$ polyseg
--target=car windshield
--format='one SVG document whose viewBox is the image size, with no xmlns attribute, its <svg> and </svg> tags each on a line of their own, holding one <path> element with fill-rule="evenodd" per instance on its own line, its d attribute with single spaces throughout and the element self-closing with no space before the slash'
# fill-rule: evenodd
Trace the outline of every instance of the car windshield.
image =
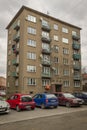
<svg viewBox="0 0 87 130">
<path fill-rule="evenodd" d="M 53 94 L 48 94 L 45 96 L 49 99 L 50 98 L 55 98 L 57 97 Z"/>
<path fill-rule="evenodd" d="M 62 94 L 67 98 L 75 98 L 75 96 L 72 96 L 74 95 L 67 93 Z"/>
<path fill-rule="evenodd" d="M 4 100 L 0 95 L 0 101 L 4 101 Z"/>
<path fill-rule="evenodd" d="M 22 102 L 31 102 L 32 100 L 33 99 L 29 96 L 22 96 L 21 99 Z"/>
</svg>

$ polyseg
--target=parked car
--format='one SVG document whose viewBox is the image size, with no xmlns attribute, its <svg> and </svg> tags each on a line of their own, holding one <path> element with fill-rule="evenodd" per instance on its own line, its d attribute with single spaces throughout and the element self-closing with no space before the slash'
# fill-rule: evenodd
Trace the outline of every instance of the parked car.
<svg viewBox="0 0 87 130">
<path fill-rule="evenodd" d="M 10 107 L 9 103 L 4 100 L 3 97 L 0 96 L 0 113 L 9 113 L 10 111 Z"/>
<path fill-rule="evenodd" d="M 58 106 L 58 101 L 57 97 L 53 94 L 45 93 L 39 93 L 41 94 L 36 94 L 33 98 L 36 104 L 36 106 L 38 106 L 42 108 L 43 109 L 48 107 L 52 107 L 57 108 Z"/>
<path fill-rule="evenodd" d="M 78 98 L 77 98 L 70 93 L 56 92 L 58 93 L 53 93 L 58 97 L 59 103 L 59 105 L 65 105 L 67 107 L 75 106 L 79 106 L 83 104 L 83 100 Z"/>
<path fill-rule="evenodd" d="M 19 112 L 21 110 L 26 109 L 30 109 L 34 110 L 35 108 L 35 103 L 30 95 L 24 94 L 19 94 L 17 93 L 8 98 L 7 102 L 10 104 L 10 107 L 15 109 Z"/>
<path fill-rule="evenodd" d="M 86 103 L 87 105 L 87 92 L 76 92 L 72 94 L 74 95 L 74 96 L 78 98 L 83 99 L 85 105 Z"/>
</svg>

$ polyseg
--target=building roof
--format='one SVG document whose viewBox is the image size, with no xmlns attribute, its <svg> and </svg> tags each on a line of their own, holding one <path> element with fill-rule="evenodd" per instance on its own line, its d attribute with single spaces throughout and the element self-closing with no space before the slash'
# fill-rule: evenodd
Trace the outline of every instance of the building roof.
<svg viewBox="0 0 87 130">
<path fill-rule="evenodd" d="M 81 30 L 81 28 L 77 26 L 71 24 L 61 20 L 48 15 L 43 13 L 30 8 L 25 6 L 22 6 L 19 11 L 18 11 L 14 17 L 11 21 L 6 28 L 7 30 L 15 20 L 22 12 L 24 10 L 32 11 L 36 13 L 46 17 L 49 18 L 50 18 L 62 23 L 72 27 L 74 27 L 80 30 Z"/>
</svg>

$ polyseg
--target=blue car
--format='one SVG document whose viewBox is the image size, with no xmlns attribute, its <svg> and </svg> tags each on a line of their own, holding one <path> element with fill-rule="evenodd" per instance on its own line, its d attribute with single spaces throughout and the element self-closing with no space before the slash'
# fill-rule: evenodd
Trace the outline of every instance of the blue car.
<svg viewBox="0 0 87 130">
<path fill-rule="evenodd" d="M 74 95 L 74 96 L 78 98 L 83 99 L 84 103 L 82 104 L 87 104 L 87 92 L 76 92 L 72 94 Z"/>
<path fill-rule="evenodd" d="M 43 108 L 42 109 L 46 108 L 51 107 L 57 108 L 58 106 L 58 98 L 53 94 L 46 93 L 42 93 L 40 94 L 36 94 L 33 98 L 36 104 L 36 106 Z"/>
</svg>

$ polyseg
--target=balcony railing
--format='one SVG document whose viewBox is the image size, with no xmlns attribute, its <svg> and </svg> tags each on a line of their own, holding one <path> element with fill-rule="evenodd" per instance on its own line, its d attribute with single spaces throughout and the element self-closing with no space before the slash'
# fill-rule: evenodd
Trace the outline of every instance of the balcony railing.
<svg viewBox="0 0 87 130">
<path fill-rule="evenodd" d="M 73 44 L 73 49 L 79 50 L 80 48 L 80 44 L 75 42 Z"/>
<path fill-rule="evenodd" d="M 42 53 L 49 54 L 51 53 L 51 50 L 49 49 L 42 49 Z"/>
<path fill-rule="evenodd" d="M 15 58 L 12 62 L 12 64 L 17 66 L 19 63 L 20 62 L 16 59 Z"/>
<path fill-rule="evenodd" d="M 79 75 L 74 75 L 74 80 L 81 80 L 81 76 Z"/>
<path fill-rule="evenodd" d="M 42 78 L 51 78 L 51 74 L 50 73 L 46 74 L 48 73 L 42 73 Z"/>
<path fill-rule="evenodd" d="M 18 42 L 20 39 L 20 35 L 19 34 L 15 34 L 13 38 L 14 41 Z"/>
<path fill-rule="evenodd" d="M 48 37 L 42 36 L 42 38 L 41 38 L 43 42 L 45 42 L 50 43 L 51 41 L 52 40 Z"/>
<path fill-rule="evenodd" d="M 18 76 L 19 76 L 17 72 L 12 72 L 12 76 L 16 78 L 18 78 Z"/>
<path fill-rule="evenodd" d="M 20 23 L 18 22 L 14 24 L 14 28 L 15 30 L 19 30 L 20 28 Z"/>
<path fill-rule="evenodd" d="M 73 54 L 74 61 L 75 60 L 80 60 L 81 59 L 81 55 L 79 54 Z"/>
<path fill-rule="evenodd" d="M 78 35 L 72 35 L 72 38 L 76 40 L 79 40 L 80 38 L 80 36 Z"/>
<path fill-rule="evenodd" d="M 75 65 L 73 66 L 75 70 L 80 70 L 81 68 L 81 66 L 79 65 Z"/>
<path fill-rule="evenodd" d="M 42 60 L 42 65 L 50 66 L 51 64 L 51 62 L 49 61 Z"/>
<path fill-rule="evenodd" d="M 46 25 L 42 23 L 42 29 L 46 31 L 50 31 L 51 29 L 49 25 L 48 24 Z"/>
</svg>

